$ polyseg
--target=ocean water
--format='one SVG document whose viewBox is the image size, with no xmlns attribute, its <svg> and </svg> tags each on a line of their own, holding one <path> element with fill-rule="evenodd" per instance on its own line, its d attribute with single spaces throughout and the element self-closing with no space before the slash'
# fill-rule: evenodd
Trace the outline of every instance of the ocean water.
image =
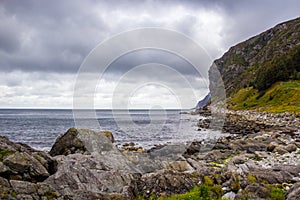
<svg viewBox="0 0 300 200">
<path fill-rule="evenodd" d="M 97 131 L 102 130 L 107 130 L 112 132 L 115 138 L 117 146 L 129 142 L 133 142 L 138 146 L 146 148 L 150 148 L 156 145 L 169 143 L 186 142 L 214 137 L 218 137 L 219 133 L 207 130 L 205 131 L 198 131 L 197 122 L 200 116 L 180 114 L 180 110 L 96 110 L 96 118 L 85 117 L 85 111 L 80 111 L 82 117 L 74 122 L 73 110 L 51 109 L 0 109 L 0 135 L 7 136 L 10 140 L 27 144 L 34 148 L 41 150 L 50 150 L 57 136 L 66 132 L 70 127 L 87 128 Z"/>
</svg>

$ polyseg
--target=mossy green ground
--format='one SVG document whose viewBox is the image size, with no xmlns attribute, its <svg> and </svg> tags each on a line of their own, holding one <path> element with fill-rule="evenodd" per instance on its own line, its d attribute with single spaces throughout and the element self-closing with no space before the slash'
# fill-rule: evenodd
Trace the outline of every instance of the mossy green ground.
<svg viewBox="0 0 300 200">
<path fill-rule="evenodd" d="M 202 186 L 197 186 L 195 187 L 190 191 L 186 193 L 182 194 L 173 195 L 167 198 L 164 198 L 164 200 L 206 200 L 221 199 L 220 197 L 218 198 L 213 198 L 210 193 L 212 188 L 210 186 L 204 185 L 200 185 Z"/>
<path fill-rule="evenodd" d="M 14 153 L 14 151 L 5 150 L 1 150 L 0 148 L 0 161 L 2 161 L 4 157 Z"/>
<path fill-rule="evenodd" d="M 230 108 L 236 110 L 251 110 L 256 109 L 259 111 L 265 111 L 269 112 L 278 113 L 288 112 L 293 113 L 300 114 L 300 81 L 289 81 L 287 82 L 279 82 L 273 85 L 268 90 L 263 93 L 259 93 L 257 90 L 252 87 L 244 88 L 240 90 L 228 101 Z"/>
</svg>

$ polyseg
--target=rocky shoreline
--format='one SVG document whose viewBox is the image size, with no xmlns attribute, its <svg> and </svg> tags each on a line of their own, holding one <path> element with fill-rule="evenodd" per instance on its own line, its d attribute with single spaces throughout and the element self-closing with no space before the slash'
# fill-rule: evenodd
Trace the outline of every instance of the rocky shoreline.
<svg viewBox="0 0 300 200">
<path fill-rule="evenodd" d="M 49 153 L 37 151 L 26 145 L 9 141 L 6 137 L 0 137 L 0 199 L 142 199 L 157 198 L 164 199 L 171 195 L 186 193 L 195 187 L 202 186 L 209 188 L 210 199 L 219 199 L 223 197 L 229 199 L 283 199 L 296 200 L 300 195 L 300 120 L 299 116 L 287 113 L 281 114 L 260 113 L 252 111 L 227 111 L 223 129 L 224 137 L 210 143 L 195 141 L 187 146 L 170 145 L 156 147 L 150 150 L 135 148 L 133 144 L 129 144 L 123 149 L 118 149 L 114 144 L 113 134 L 109 132 L 95 132 L 90 130 L 72 128 L 58 138 Z M 210 110 L 200 112 L 204 117 L 198 123 L 199 129 L 208 129 L 211 121 Z"/>
</svg>

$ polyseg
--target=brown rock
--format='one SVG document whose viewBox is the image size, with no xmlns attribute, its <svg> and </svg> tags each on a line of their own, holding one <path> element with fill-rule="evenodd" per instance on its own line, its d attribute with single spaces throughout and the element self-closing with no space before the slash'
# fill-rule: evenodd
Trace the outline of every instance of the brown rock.
<svg viewBox="0 0 300 200">
<path fill-rule="evenodd" d="M 275 142 L 270 142 L 267 147 L 267 150 L 271 152 L 279 145 Z"/>
</svg>

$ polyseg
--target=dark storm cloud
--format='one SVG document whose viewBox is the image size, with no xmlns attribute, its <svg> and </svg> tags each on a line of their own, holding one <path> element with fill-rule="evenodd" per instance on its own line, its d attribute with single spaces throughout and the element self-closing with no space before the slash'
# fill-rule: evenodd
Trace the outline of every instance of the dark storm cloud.
<svg viewBox="0 0 300 200">
<path fill-rule="evenodd" d="M 132 52 L 120 57 L 111 64 L 107 70 L 108 73 L 118 73 L 123 74 L 137 66 L 142 65 L 146 63 L 159 63 L 165 65 L 166 65 L 182 74 L 192 75 L 192 74 L 196 75 L 198 73 L 196 69 L 187 61 L 179 56 L 169 52 L 161 50 L 153 49 L 143 49 L 145 50 L 140 50 Z"/>
<path fill-rule="evenodd" d="M 0 2 L 0 66 L 0 71 L 48 71 L 53 72 L 76 73 L 83 60 L 96 45 L 113 34 L 130 29 L 145 26 L 168 26 L 168 21 L 164 21 L 163 16 L 168 13 L 172 7 L 187 7 L 186 11 L 172 17 L 171 21 L 175 21 L 171 27 L 192 37 L 197 37 L 197 28 L 201 27 L 201 22 L 197 23 L 199 17 L 190 12 L 200 8 L 206 11 L 215 10 L 220 11 L 224 23 L 220 34 L 221 40 L 218 48 L 213 46 L 210 53 L 214 56 L 219 55 L 220 49 L 225 50 L 232 45 L 264 30 L 274 25 L 278 22 L 296 17 L 300 10 L 300 2 L 295 0 L 279 1 L 249 1 L 243 0 L 239 1 L 229 0 L 225 1 L 217 0 L 183 1 L 157 1 L 112 1 L 108 3 L 96 1 L 41 1 L 31 0 L 23 1 L 8 0 Z M 141 62 L 147 62 L 142 55 L 135 58 Z M 130 65 L 130 58 L 124 61 L 124 66 Z M 122 11 L 127 11 L 131 16 L 122 16 Z M 157 57 L 157 63 L 163 57 Z M 188 69 L 186 73 L 192 73 Z"/>
<path fill-rule="evenodd" d="M 0 50 L 1 50 L 7 53 L 13 53 L 20 48 L 20 39 L 18 27 L 15 24 L 13 20 L 8 20 L 2 17 L 1 15 L 0 28 L 1 26 L 0 33 L 0 43 L 1 45 Z"/>
<path fill-rule="evenodd" d="M 79 4 L 79 1 L 61 1 L 57 2 L 43 1 L 35 1 L 5 1 L 0 4 L 1 27 L 0 32 L 0 40 L 1 44 L 0 48 L 1 66 L 1 71 L 11 71 L 15 70 L 30 71 L 70 72 L 75 73 L 83 59 L 94 46 L 104 38 L 105 23 L 99 18 L 95 18 L 90 12 L 91 4 Z"/>
</svg>

